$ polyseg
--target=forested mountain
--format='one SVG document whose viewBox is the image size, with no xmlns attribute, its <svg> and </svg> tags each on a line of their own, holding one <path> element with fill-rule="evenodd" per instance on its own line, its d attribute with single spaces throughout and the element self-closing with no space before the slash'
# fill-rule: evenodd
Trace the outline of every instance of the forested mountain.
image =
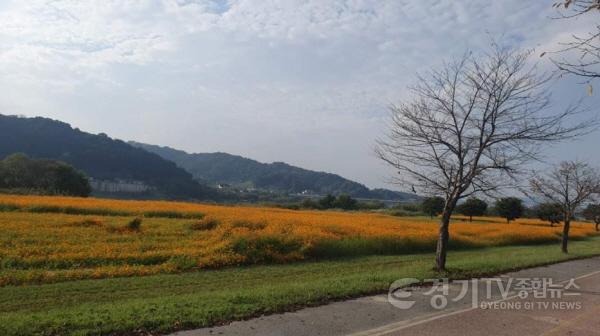
<svg viewBox="0 0 600 336">
<path fill-rule="evenodd" d="M 369 190 L 366 186 L 331 173 L 317 172 L 292 166 L 281 162 L 266 164 L 239 156 L 222 153 L 191 154 L 170 148 L 123 141 L 111 138 L 104 134 L 96 135 L 80 131 L 63 122 L 41 117 L 29 118 L 0 115 L 0 160 L 14 153 L 23 153 L 34 159 L 51 159 L 63 161 L 82 171 L 93 179 L 92 186 L 99 186 L 98 181 L 112 181 L 134 187 L 139 183 L 150 188 L 142 192 L 144 197 L 156 197 L 207 200 L 218 200 L 227 195 L 236 198 L 232 193 L 220 193 L 215 189 L 204 185 L 229 184 L 238 188 L 255 189 L 287 194 L 307 193 L 320 195 L 345 193 L 355 197 L 394 200 L 400 200 L 415 197 L 413 195 L 382 189 Z"/>
<path fill-rule="evenodd" d="M 261 189 L 290 194 L 301 193 L 306 191 L 311 194 L 325 195 L 329 193 L 334 194 L 348 194 L 354 197 L 393 200 L 399 200 L 415 198 L 414 195 L 383 189 L 376 189 L 372 190 L 361 184 L 344 178 L 335 174 L 313 171 L 289 165 L 283 162 L 263 163 L 250 159 L 225 153 L 204 153 L 190 154 L 184 151 L 152 145 L 130 142 L 131 144 L 145 149 L 175 163 L 189 172 L 197 179 L 210 184 L 229 184 L 237 187 Z"/>
<path fill-rule="evenodd" d="M 202 185 L 193 179 L 191 174 L 180 168 L 176 164 L 148 151 L 132 146 L 120 140 L 112 139 L 104 134 L 96 135 L 80 131 L 63 122 L 40 117 L 30 118 L 0 115 L 0 159 L 14 153 L 23 153 L 33 158 L 40 158 L 60 160 L 68 163 L 95 179 L 102 180 L 117 181 L 121 180 L 141 182 L 151 187 L 153 196 L 172 198 L 205 199 L 213 199 L 218 198 L 216 190 Z"/>
</svg>

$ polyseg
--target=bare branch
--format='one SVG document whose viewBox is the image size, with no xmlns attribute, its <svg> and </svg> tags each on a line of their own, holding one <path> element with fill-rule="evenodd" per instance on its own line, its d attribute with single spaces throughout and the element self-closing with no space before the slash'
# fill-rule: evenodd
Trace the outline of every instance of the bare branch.
<svg viewBox="0 0 600 336">
<path fill-rule="evenodd" d="M 539 145 L 570 139 L 590 132 L 597 125 L 595 121 L 572 122 L 572 118 L 580 112 L 577 105 L 555 114 L 547 114 L 550 103 L 550 95 L 547 89 L 550 77 L 544 74 L 538 75 L 535 67 L 527 67 L 530 52 L 521 52 L 497 47 L 480 59 L 468 53 L 459 60 L 419 77 L 416 85 L 410 88 L 414 100 L 391 107 L 392 115 L 389 134 L 378 141 L 376 153 L 382 160 L 397 169 L 400 174 L 396 181 L 416 187 L 422 193 L 460 198 L 465 193 L 488 192 L 499 189 L 500 185 L 518 175 L 522 164 L 540 156 Z"/>
<path fill-rule="evenodd" d="M 567 252 L 570 222 L 584 202 L 591 201 L 600 193 L 600 174 L 597 170 L 592 168 L 586 163 L 576 161 L 574 162 L 563 162 L 552 170 L 544 175 L 539 174 L 530 180 L 531 189 L 533 193 L 552 203 L 560 204 L 563 210 L 564 222 L 562 245 L 563 252 Z"/>
<path fill-rule="evenodd" d="M 554 4 L 554 7 L 558 9 L 558 19 L 573 19 L 585 15 L 595 15 L 598 19 L 598 23 L 591 27 L 589 32 L 582 36 L 576 35 L 572 35 L 571 40 L 566 42 L 561 43 L 562 48 L 557 52 L 553 53 L 563 55 L 560 59 L 552 59 L 552 61 L 557 67 L 562 72 L 590 79 L 600 78 L 600 0 L 562 0 Z"/>
<path fill-rule="evenodd" d="M 493 50 L 479 58 L 469 52 L 457 61 L 446 64 L 441 70 L 433 70 L 419 77 L 416 85 L 410 88 L 413 99 L 392 107 L 389 133 L 378 141 L 375 154 L 398 171 L 397 181 L 410 188 L 429 195 L 445 196 L 445 205 L 442 214 L 436 259 L 437 270 L 444 270 L 450 218 L 459 200 L 477 193 L 493 193 L 515 182 L 524 163 L 538 157 L 541 145 L 573 138 L 589 132 L 595 128 L 596 121 L 573 122 L 572 118 L 581 111 L 575 106 L 555 114 L 549 114 L 550 98 L 548 87 L 550 76 L 537 74 L 536 68 L 528 66 L 529 52 L 520 52 L 495 45 Z"/>
</svg>

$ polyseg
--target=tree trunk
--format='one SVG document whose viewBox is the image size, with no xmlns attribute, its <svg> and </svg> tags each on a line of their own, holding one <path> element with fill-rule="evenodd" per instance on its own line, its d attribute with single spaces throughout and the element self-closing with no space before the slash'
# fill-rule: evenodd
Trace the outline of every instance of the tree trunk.
<svg viewBox="0 0 600 336">
<path fill-rule="evenodd" d="M 449 229 L 450 219 L 452 211 L 451 209 L 444 209 L 440 223 L 439 230 L 439 234 L 437 243 L 436 254 L 436 265 L 435 269 L 440 272 L 445 270 L 447 251 L 448 244 L 449 238 Z"/>
<path fill-rule="evenodd" d="M 565 218 L 564 228 L 563 226 L 562 243 L 562 252 L 564 253 L 568 253 L 568 242 L 569 236 L 570 222 L 570 218 L 566 219 Z"/>
</svg>

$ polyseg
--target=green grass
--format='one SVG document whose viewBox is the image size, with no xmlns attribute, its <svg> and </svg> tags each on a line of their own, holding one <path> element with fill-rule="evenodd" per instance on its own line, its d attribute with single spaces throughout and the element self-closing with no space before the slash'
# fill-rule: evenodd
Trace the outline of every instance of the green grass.
<svg viewBox="0 0 600 336">
<path fill-rule="evenodd" d="M 131 212 L 125 211 L 121 211 L 110 209 L 101 209 L 103 208 L 91 209 L 74 207 L 66 206 L 68 207 L 45 205 L 33 205 L 20 208 L 19 211 L 33 213 L 60 213 L 74 215 L 86 215 L 109 216 L 129 216 L 134 214 Z"/>
<path fill-rule="evenodd" d="M 83 208 L 67 206 L 41 205 L 20 206 L 15 204 L 5 203 L 0 203 L 0 212 L 17 212 L 15 211 L 30 213 L 55 213 L 75 215 L 117 216 L 126 216 L 141 215 L 147 218 L 159 218 L 182 219 L 200 219 L 204 218 L 205 214 L 198 212 L 159 211 L 148 211 L 140 213 L 134 212 L 100 208 Z"/>
<path fill-rule="evenodd" d="M 167 211 L 147 211 L 143 212 L 143 216 L 149 218 L 161 218 L 182 219 L 203 219 L 205 216 L 205 214 L 198 212 L 189 212 Z"/>
<path fill-rule="evenodd" d="M 363 295 L 385 292 L 392 281 L 404 277 L 431 278 L 440 275 L 432 271 L 433 254 L 417 254 L 401 256 L 378 256 L 328 261 L 266 266 L 242 267 L 171 275 L 75 281 L 45 285 L 11 286 L 0 288 L 0 335 L 79 335 L 130 334 L 133 330 L 165 333 L 171 331 L 213 325 L 226 321 L 251 317 L 261 314 L 287 311 L 306 306 Z M 499 247 L 455 252 L 449 253 L 449 277 L 458 278 L 486 275 L 520 268 L 557 262 L 569 259 L 600 255 L 600 236 L 572 243 L 569 255 L 561 254 L 558 244 L 548 245 Z"/>
</svg>

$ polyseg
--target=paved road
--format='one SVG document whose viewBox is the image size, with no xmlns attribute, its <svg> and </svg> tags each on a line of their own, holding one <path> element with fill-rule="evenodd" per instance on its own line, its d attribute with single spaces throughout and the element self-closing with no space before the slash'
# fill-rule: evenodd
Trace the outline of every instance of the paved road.
<svg viewBox="0 0 600 336">
<path fill-rule="evenodd" d="M 447 286 L 447 306 L 442 309 L 432 308 L 431 301 L 434 294 L 446 294 L 437 292 L 428 294 L 434 287 L 416 288 L 410 291 L 410 297 L 401 301 L 415 301 L 411 309 L 400 309 L 389 303 L 388 295 L 374 296 L 303 309 L 296 312 L 266 316 L 246 321 L 234 322 L 228 325 L 176 333 L 177 336 L 238 335 L 284 336 L 323 335 L 377 336 L 414 335 L 554 335 L 600 335 L 600 258 L 592 258 L 525 270 L 502 275 L 500 283 L 480 281 L 476 283 L 453 282 Z M 518 297 L 518 279 L 534 279 L 550 279 L 557 289 L 554 293 L 556 297 L 552 298 L 552 291 L 535 290 L 544 297 L 534 297 L 533 282 L 529 282 L 526 290 L 520 294 L 528 298 Z M 573 278 L 575 286 L 569 284 Z"/>
</svg>

